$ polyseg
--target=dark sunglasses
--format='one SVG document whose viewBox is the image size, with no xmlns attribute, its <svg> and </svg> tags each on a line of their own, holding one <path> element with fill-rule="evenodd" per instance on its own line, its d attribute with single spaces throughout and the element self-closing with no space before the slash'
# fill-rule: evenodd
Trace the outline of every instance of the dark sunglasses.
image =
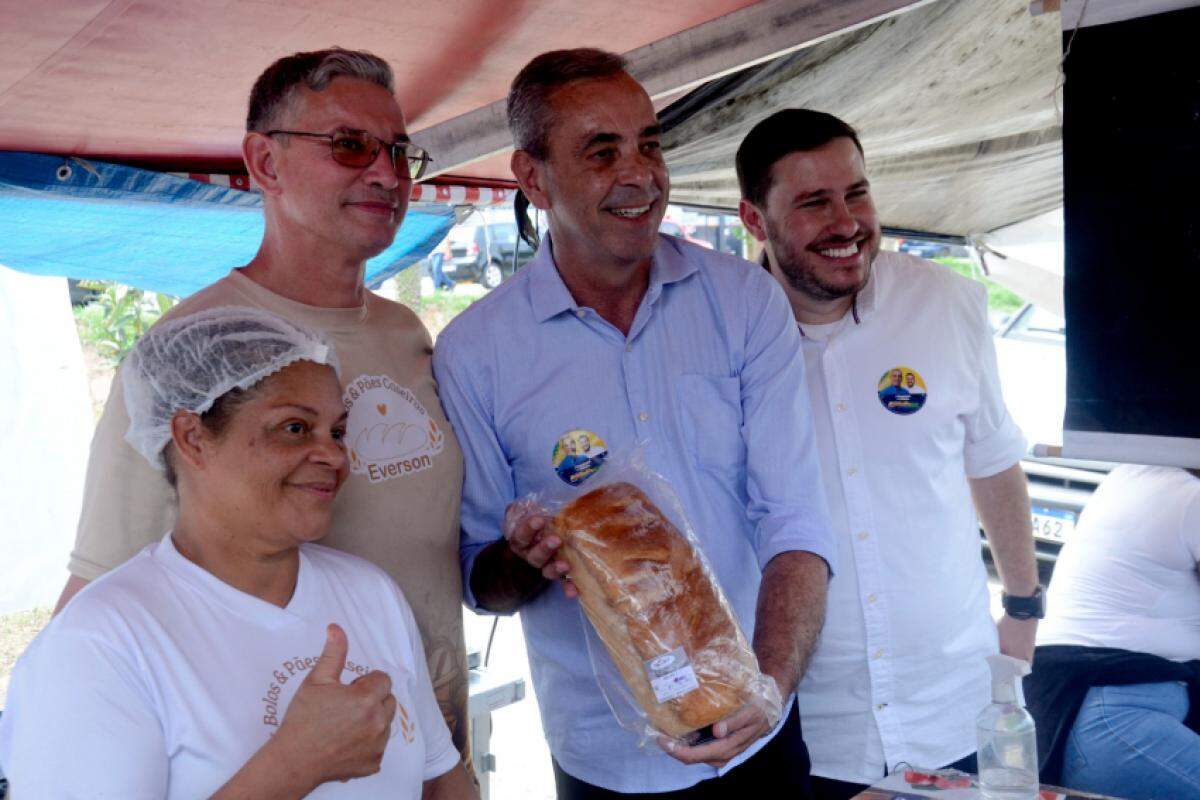
<svg viewBox="0 0 1200 800">
<path fill-rule="evenodd" d="M 432 159 L 426 150 L 408 140 L 387 142 L 365 131 L 342 131 L 331 134 L 286 130 L 271 130 L 264 133 L 268 136 L 289 135 L 328 140 L 333 160 L 343 166 L 361 169 L 373 164 L 381 149 L 387 149 L 394 170 L 401 176 L 416 181 L 422 178 Z"/>
</svg>

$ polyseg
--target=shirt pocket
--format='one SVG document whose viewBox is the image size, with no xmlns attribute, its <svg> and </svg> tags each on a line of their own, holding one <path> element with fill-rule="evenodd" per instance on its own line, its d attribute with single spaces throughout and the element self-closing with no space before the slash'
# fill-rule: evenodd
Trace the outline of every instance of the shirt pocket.
<svg viewBox="0 0 1200 800">
<path fill-rule="evenodd" d="M 739 378 L 692 374 L 678 376 L 678 399 L 682 436 L 691 457 L 698 465 L 723 471 L 739 470 L 744 460 L 744 443 L 741 435 L 742 415 Z"/>
</svg>

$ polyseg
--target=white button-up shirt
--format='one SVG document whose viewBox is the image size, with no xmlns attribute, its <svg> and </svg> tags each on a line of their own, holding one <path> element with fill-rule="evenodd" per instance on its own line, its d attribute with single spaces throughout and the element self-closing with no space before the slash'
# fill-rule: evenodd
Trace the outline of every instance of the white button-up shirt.
<svg viewBox="0 0 1200 800">
<path fill-rule="evenodd" d="M 799 691 L 804 730 L 816 775 L 861 783 L 876 781 L 900 762 L 933 768 L 951 763 L 976 750 L 974 719 L 991 697 L 986 655 L 998 649 L 981 555 L 979 530 L 967 479 L 991 476 L 1019 462 L 1026 442 L 1006 411 L 1000 390 L 983 286 L 926 261 L 894 253 L 880 253 L 853 315 L 829 326 L 803 326 L 803 352 L 828 503 L 839 546 L 840 570 L 830 583 L 827 619 L 817 650 Z M 926 392 L 919 395 L 904 388 L 908 372 L 915 372 Z M 901 369 L 901 386 L 890 388 L 895 369 Z"/>
</svg>

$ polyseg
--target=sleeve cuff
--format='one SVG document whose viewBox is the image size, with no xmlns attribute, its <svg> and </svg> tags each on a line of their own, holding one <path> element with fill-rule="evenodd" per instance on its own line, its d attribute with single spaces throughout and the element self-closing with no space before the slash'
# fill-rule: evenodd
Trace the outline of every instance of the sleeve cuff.
<svg viewBox="0 0 1200 800">
<path fill-rule="evenodd" d="M 447 734 L 442 748 L 438 755 L 426 761 L 423 773 L 423 780 L 428 781 L 441 777 L 457 766 L 462 762 L 462 756 L 455 748 L 448 734 Z"/>
<path fill-rule="evenodd" d="M 69 559 L 67 567 L 70 574 L 90 582 L 95 580 L 111 570 L 84 558 L 76 552 L 72 552 Z"/>
<path fill-rule="evenodd" d="M 764 570 L 769 562 L 776 556 L 784 552 L 797 551 L 809 552 L 822 558 L 826 563 L 832 577 L 837 571 L 837 543 L 829 525 L 816 526 L 796 519 L 764 521 L 759 523 L 759 546 L 756 550 L 760 570 Z"/>
<path fill-rule="evenodd" d="M 471 575 L 476 559 L 486 544 L 474 544 L 465 546 L 460 549 L 460 561 L 462 572 L 463 595 L 465 606 L 477 613 L 485 613 L 484 609 L 480 608 L 471 588 Z"/>
<path fill-rule="evenodd" d="M 985 478 L 999 473 L 1018 463 L 1026 455 L 1028 448 L 1023 434 L 1010 416 L 1006 416 L 1003 424 L 994 432 L 982 440 L 967 443 L 964 449 L 964 466 L 967 477 L 973 479 Z"/>
<path fill-rule="evenodd" d="M 486 542 L 477 544 L 466 545 L 460 548 L 460 561 L 462 569 L 463 583 L 463 599 L 466 606 L 474 613 L 495 616 L 512 616 L 517 611 L 497 611 L 483 607 L 479 603 L 473 592 L 471 584 L 471 576 L 476 560 L 481 551 L 494 542 Z"/>
</svg>

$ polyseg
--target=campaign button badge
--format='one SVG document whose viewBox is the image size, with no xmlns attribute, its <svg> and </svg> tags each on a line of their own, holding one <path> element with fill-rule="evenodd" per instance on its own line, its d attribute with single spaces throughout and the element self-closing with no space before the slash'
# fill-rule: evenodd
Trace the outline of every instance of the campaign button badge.
<svg viewBox="0 0 1200 800">
<path fill-rule="evenodd" d="M 927 399 L 927 387 L 922 377 L 912 367 L 898 366 L 885 371 L 877 383 L 877 391 L 879 399 L 884 408 L 892 413 L 900 415 L 909 415 L 921 410 Z"/>
<path fill-rule="evenodd" d="M 607 444 L 595 433 L 582 429 L 573 429 L 559 436 L 554 445 L 552 452 L 552 466 L 560 479 L 571 486 L 578 486 L 597 472 L 602 466 L 608 454 Z"/>
</svg>

